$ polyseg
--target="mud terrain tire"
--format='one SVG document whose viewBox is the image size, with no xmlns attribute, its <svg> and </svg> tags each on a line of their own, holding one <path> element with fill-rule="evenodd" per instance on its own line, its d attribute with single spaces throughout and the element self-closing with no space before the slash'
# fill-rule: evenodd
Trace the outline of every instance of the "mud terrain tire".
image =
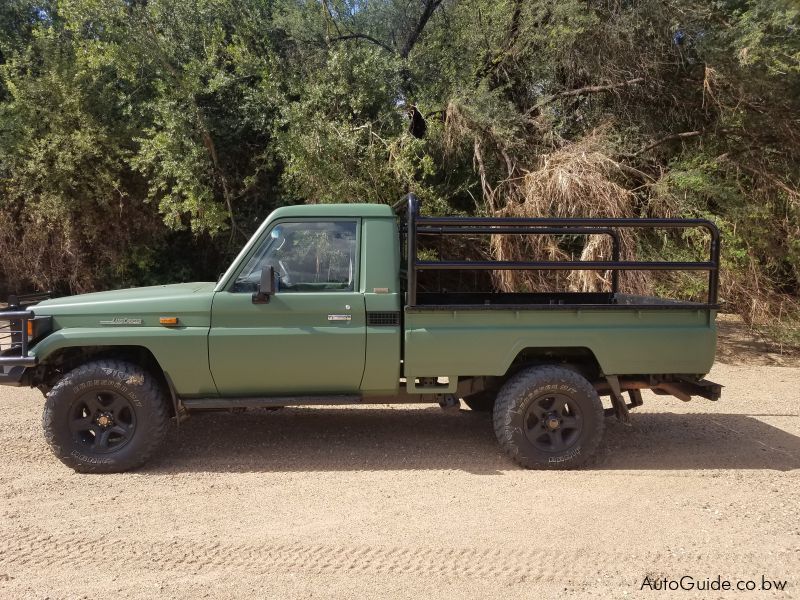
<svg viewBox="0 0 800 600">
<path fill-rule="evenodd" d="M 496 436 L 502 448 L 515 462 L 528 469 L 570 469 L 584 464 L 595 452 L 602 437 L 604 426 L 604 413 L 602 404 L 594 388 L 584 377 L 570 369 L 556 366 L 540 366 L 519 372 L 506 382 L 499 392 L 494 408 L 493 421 Z"/>
<path fill-rule="evenodd" d="M 170 418 L 167 400 L 161 386 L 153 375 L 137 365 L 119 360 L 96 360 L 80 366 L 66 374 L 47 395 L 43 416 L 43 426 L 46 441 L 57 458 L 66 465 L 81 473 L 107 473 L 127 471 L 139 467 L 149 459 L 163 442 L 169 428 Z"/>
</svg>

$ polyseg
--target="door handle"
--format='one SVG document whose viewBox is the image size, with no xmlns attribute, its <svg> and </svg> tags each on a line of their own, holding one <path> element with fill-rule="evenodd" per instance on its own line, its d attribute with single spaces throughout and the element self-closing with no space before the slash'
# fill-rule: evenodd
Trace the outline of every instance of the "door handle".
<svg viewBox="0 0 800 600">
<path fill-rule="evenodd" d="M 351 321 L 352 317 L 348 314 L 328 314 L 328 321 Z"/>
</svg>

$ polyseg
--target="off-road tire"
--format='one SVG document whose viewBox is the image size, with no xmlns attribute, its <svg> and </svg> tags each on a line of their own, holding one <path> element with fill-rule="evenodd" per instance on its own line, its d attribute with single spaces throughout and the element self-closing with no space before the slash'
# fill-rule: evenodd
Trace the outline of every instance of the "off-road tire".
<svg viewBox="0 0 800 600">
<path fill-rule="evenodd" d="M 497 390 L 485 390 L 463 398 L 464 403 L 473 411 L 478 412 L 492 412 L 497 396 Z"/>
<path fill-rule="evenodd" d="M 66 465 L 81 473 L 106 473 L 121 472 L 137 468 L 146 462 L 164 441 L 170 422 L 168 403 L 163 390 L 154 376 L 140 366 L 120 360 L 97 360 L 82 365 L 67 373 L 47 395 L 43 416 L 43 426 L 46 441 L 57 458 Z M 117 446 L 110 445 L 103 451 L 95 451 L 87 441 L 87 434 L 74 432 L 75 422 L 90 420 L 93 431 L 98 430 L 90 416 L 82 417 L 86 398 L 121 398 L 120 403 L 128 402 L 123 410 L 133 425 L 128 436 L 116 435 L 124 441 Z"/>
<path fill-rule="evenodd" d="M 507 381 L 498 394 L 493 413 L 493 422 L 496 436 L 503 450 L 518 464 L 529 469 L 571 469 L 584 464 L 595 452 L 602 437 L 604 426 L 604 412 L 602 402 L 590 382 L 574 371 L 567 368 L 555 366 L 539 366 L 521 371 Z M 566 445 L 555 450 L 542 448 L 558 430 L 551 431 L 545 424 L 550 417 L 559 415 L 557 411 L 549 412 L 541 406 L 554 405 L 559 398 L 564 402 L 564 423 L 569 417 L 576 427 L 562 429 L 557 443 Z M 544 416 L 538 421 L 537 413 L 545 411 Z M 541 435 L 537 436 L 537 426 L 541 427 Z M 554 448 L 557 442 L 550 442 Z"/>
</svg>

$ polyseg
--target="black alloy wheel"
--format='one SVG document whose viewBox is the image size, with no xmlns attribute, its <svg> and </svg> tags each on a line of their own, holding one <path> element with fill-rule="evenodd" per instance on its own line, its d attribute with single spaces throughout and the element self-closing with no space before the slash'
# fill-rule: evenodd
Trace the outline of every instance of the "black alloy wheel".
<svg viewBox="0 0 800 600">
<path fill-rule="evenodd" d="M 525 431 L 526 437 L 537 449 L 548 452 L 561 452 L 571 447 L 580 436 L 583 421 L 579 405 L 568 396 L 554 393 L 546 393 L 529 403 L 524 417 Z"/>
<path fill-rule="evenodd" d="M 94 453 L 107 453 L 119 450 L 133 438 L 136 428 L 136 418 L 134 409 L 130 401 L 124 396 L 108 389 L 88 393 L 78 398 L 74 404 L 70 426 L 76 442 Z"/>
</svg>

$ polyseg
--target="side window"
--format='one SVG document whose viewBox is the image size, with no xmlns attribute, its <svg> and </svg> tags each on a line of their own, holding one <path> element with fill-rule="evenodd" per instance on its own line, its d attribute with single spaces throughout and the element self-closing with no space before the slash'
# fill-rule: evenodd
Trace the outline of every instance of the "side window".
<svg viewBox="0 0 800 600">
<path fill-rule="evenodd" d="M 255 292 L 262 268 L 272 265 L 279 278 L 278 292 L 336 291 L 354 291 L 356 264 L 356 235 L 357 225 L 355 221 L 332 221 L 328 222 L 283 222 L 275 225 L 262 245 L 248 262 L 233 285 L 233 292 Z"/>
</svg>

